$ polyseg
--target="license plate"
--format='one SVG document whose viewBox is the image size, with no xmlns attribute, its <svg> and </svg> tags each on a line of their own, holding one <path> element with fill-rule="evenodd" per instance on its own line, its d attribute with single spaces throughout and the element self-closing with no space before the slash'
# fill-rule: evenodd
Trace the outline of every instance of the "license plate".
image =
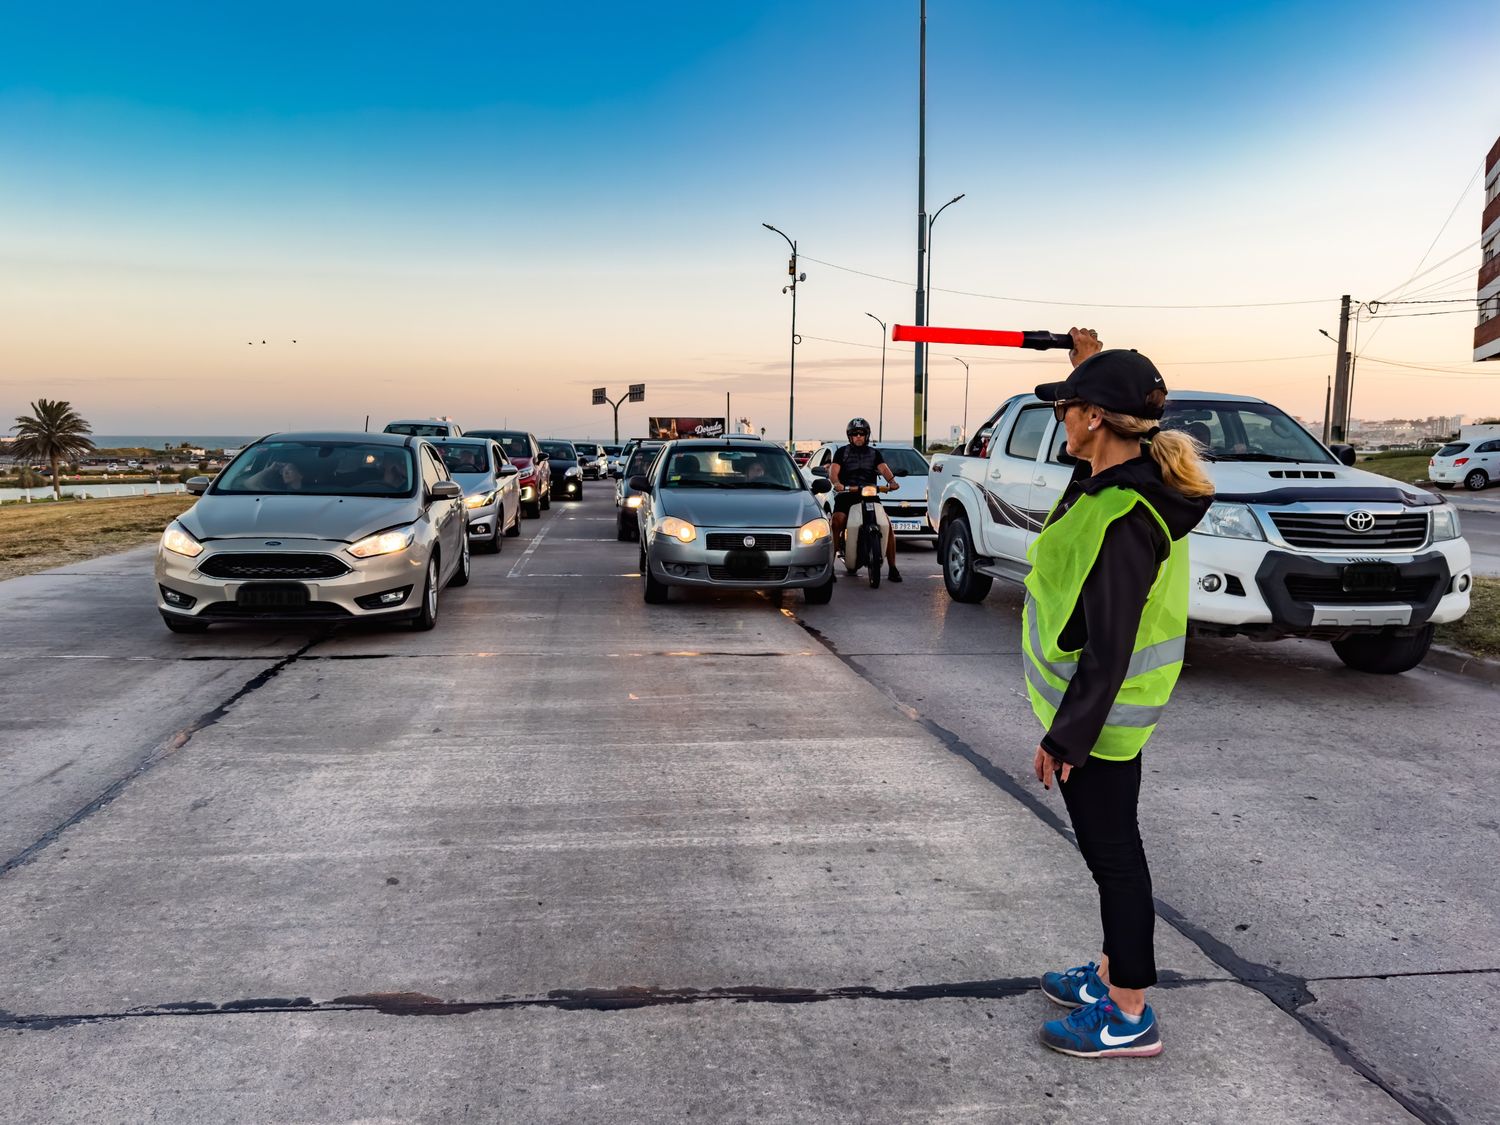
<svg viewBox="0 0 1500 1125">
<path fill-rule="evenodd" d="M 1378 564 L 1354 564 L 1344 567 L 1341 575 L 1344 591 L 1351 593 L 1390 593 L 1395 590 L 1399 571 L 1394 564 Z"/>
<path fill-rule="evenodd" d="M 916 519 L 894 519 L 891 521 L 893 528 L 897 531 L 918 531 L 922 530 L 923 521 Z"/>
<path fill-rule="evenodd" d="M 309 601 L 307 588 L 299 584 L 248 584 L 240 587 L 236 595 L 236 603 L 242 607 L 265 609 L 293 609 L 306 607 Z"/>
</svg>

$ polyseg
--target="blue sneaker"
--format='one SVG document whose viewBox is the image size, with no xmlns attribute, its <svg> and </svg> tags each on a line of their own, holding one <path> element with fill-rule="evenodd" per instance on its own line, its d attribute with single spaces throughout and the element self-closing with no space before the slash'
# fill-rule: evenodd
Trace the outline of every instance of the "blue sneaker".
<svg viewBox="0 0 1500 1125">
<path fill-rule="evenodd" d="M 1097 974 L 1098 965 L 1091 961 L 1087 965 L 1074 967 L 1061 972 L 1048 972 L 1041 978 L 1041 991 L 1051 1002 L 1065 1008 L 1076 1008 L 1090 1005 L 1108 997 L 1108 988 Z"/>
<path fill-rule="evenodd" d="M 1153 1010 L 1147 1004 L 1139 1023 L 1129 1023 L 1111 1000 L 1106 999 L 1097 1003 L 1078 1008 L 1062 1019 L 1045 1022 L 1041 1030 L 1041 1040 L 1044 1046 L 1067 1055 L 1084 1058 L 1151 1057 L 1161 1053 L 1162 1043 Z"/>
</svg>

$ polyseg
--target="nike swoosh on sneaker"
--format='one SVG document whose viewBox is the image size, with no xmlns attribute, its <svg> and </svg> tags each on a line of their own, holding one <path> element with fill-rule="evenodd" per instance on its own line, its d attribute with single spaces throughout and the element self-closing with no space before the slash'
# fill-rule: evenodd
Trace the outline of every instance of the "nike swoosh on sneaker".
<svg viewBox="0 0 1500 1125">
<path fill-rule="evenodd" d="M 1147 1026 L 1133 1034 L 1120 1037 L 1113 1035 L 1107 1027 L 1100 1030 L 1100 1039 L 1103 1044 L 1110 1047 L 1125 1045 L 1133 1042 L 1148 1031 L 1151 1027 Z"/>
<path fill-rule="evenodd" d="M 1079 992 L 1079 997 L 1086 1006 L 1097 1002 L 1104 997 L 1094 996 L 1089 993 L 1086 982 L 1080 985 Z"/>
</svg>

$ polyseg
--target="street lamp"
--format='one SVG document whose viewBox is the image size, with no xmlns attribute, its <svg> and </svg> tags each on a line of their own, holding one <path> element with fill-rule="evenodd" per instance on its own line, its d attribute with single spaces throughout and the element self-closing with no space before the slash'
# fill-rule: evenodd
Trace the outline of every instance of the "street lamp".
<svg viewBox="0 0 1500 1125">
<path fill-rule="evenodd" d="M 795 330 L 796 320 L 796 297 L 798 283 L 806 278 L 806 273 L 799 274 L 797 268 L 797 243 L 782 231 L 768 223 L 762 223 L 764 227 L 782 236 L 787 242 L 791 251 L 788 272 L 792 279 L 790 283 L 782 288 L 783 295 L 789 291 L 792 296 L 791 327 L 791 343 L 789 373 L 789 414 L 787 447 L 789 452 L 794 451 L 794 402 L 795 380 L 795 350 L 799 340 Z"/>
<path fill-rule="evenodd" d="M 967 414 L 969 394 L 969 362 L 959 357 L 955 356 L 954 358 L 964 366 L 965 372 L 964 404 L 962 425 L 963 439 L 966 443 L 968 438 L 967 423 Z"/>
<path fill-rule="evenodd" d="M 880 411 L 879 416 L 877 441 L 883 441 L 883 417 L 884 397 L 887 323 L 868 311 L 865 315 L 871 318 L 880 326 L 882 343 L 881 350 Z"/>
<path fill-rule="evenodd" d="M 927 223 L 926 256 L 926 324 L 932 324 L 932 288 L 931 284 L 932 256 L 931 243 L 933 226 L 940 215 L 950 206 L 965 197 L 966 193 L 960 193 L 942 206 L 929 219 Z M 919 344 L 923 351 L 923 370 L 924 434 L 926 430 L 927 405 L 929 376 L 929 344 Z"/>
</svg>

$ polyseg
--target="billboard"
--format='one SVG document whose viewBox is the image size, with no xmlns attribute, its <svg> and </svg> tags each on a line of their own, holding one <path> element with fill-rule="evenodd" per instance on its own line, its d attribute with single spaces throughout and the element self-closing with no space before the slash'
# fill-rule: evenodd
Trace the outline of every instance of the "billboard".
<svg viewBox="0 0 1500 1125">
<path fill-rule="evenodd" d="M 649 417 L 650 438 L 657 440 L 670 440 L 678 438 L 701 437 L 723 437 L 726 433 L 726 419 L 722 417 Z"/>
</svg>

